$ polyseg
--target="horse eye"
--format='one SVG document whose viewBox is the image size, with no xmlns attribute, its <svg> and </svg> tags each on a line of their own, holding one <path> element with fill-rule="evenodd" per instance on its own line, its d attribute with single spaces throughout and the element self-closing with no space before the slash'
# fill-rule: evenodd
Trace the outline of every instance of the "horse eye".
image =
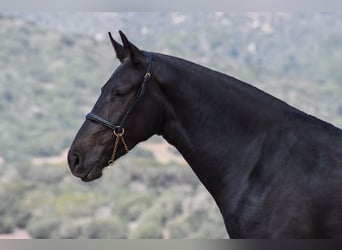
<svg viewBox="0 0 342 250">
<path fill-rule="evenodd" d="M 127 93 L 125 93 L 121 91 L 116 91 L 114 95 L 116 96 L 114 97 L 120 97 L 118 98 L 126 96 Z"/>
</svg>

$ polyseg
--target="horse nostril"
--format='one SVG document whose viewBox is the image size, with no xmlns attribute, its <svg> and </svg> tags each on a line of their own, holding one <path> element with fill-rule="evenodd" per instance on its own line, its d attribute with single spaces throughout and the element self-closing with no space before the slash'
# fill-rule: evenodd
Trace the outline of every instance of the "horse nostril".
<svg viewBox="0 0 342 250">
<path fill-rule="evenodd" d="M 72 156 L 72 164 L 75 168 L 78 164 L 79 166 L 80 160 L 80 158 L 78 154 L 76 153 L 75 152 Z"/>
<path fill-rule="evenodd" d="M 74 162 L 74 164 L 75 166 L 79 164 L 80 162 L 80 156 L 79 158 L 78 154 L 75 153 L 72 157 L 72 158 Z"/>
<path fill-rule="evenodd" d="M 77 168 L 80 164 L 80 157 L 78 153 L 74 152 L 69 152 L 68 158 L 68 162 L 71 170 L 73 170 Z"/>
</svg>

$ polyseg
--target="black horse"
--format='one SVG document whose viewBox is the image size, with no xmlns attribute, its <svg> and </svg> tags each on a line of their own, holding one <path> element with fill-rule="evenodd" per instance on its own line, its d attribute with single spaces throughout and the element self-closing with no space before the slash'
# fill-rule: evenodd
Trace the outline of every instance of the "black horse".
<svg viewBox="0 0 342 250">
<path fill-rule="evenodd" d="M 68 155 L 68 163 L 73 174 L 85 181 L 90 181 L 100 177 L 109 160 L 113 161 L 126 153 L 138 143 L 147 139 L 155 134 L 161 135 L 171 144 L 177 148 L 215 200 L 223 216 L 227 230 L 231 238 L 342 238 L 342 130 L 292 107 L 280 100 L 240 80 L 181 59 L 166 55 L 142 51 L 134 45 L 120 31 L 123 47 L 109 35 L 117 56 L 121 64 L 102 88 L 101 95 L 74 140 Z"/>
</svg>

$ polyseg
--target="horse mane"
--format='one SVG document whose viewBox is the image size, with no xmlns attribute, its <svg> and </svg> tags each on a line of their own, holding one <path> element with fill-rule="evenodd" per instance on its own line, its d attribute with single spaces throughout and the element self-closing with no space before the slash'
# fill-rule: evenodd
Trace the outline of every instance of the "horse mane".
<svg viewBox="0 0 342 250">
<path fill-rule="evenodd" d="M 204 84 L 220 84 L 223 88 L 232 90 L 238 93 L 249 97 L 254 100 L 256 105 L 261 104 L 267 106 L 269 110 L 272 108 L 274 112 L 283 115 L 287 119 L 294 119 L 299 122 L 303 122 L 315 126 L 330 130 L 332 132 L 338 132 L 342 133 L 340 129 L 329 123 L 302 111 L 290 105 L 286 102 L 264 91 L 253 85 L 226 74 L 184 59 L 174 56 L 158 53 L 153 53 L 164 61 L 181 71 L 192 74 L 194 76 L 200 76 L 207 79 L 214 79 L 219 81 L 208 82 L 204 82 Z M 182 67 L 176 67 L 180 65 Z"/>
</svg>

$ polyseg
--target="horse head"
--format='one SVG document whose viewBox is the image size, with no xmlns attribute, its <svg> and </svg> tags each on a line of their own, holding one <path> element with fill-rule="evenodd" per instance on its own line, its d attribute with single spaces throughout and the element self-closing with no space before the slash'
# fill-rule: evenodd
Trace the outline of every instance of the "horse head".
<svg viewBox="0 0 342 250">
<path fill-rule="evenodd" d="M 102 176 L 102 169 L 107 166 L 109 161 L 113 162 L 120 157 L 125 154 L 138 143 L 147 139 L 154 134 L 159 133 L 163 117 L 163 106 L 161 100 L 162 93 L 152 72 L 152 54 L 144 52 L 131 43 L 120 30 L 120 34 L 123 45 L 114 40 L 110 32 L 109 37 L 116 53 L 116 57 L 120 60 L 121 63 L 109 79 L 101 89 L 101 94 L 77 134 L 72 144 L 68 153 L 68 163 L 72 173 L 84 181 L 91 181 Z"/>
</svg>

